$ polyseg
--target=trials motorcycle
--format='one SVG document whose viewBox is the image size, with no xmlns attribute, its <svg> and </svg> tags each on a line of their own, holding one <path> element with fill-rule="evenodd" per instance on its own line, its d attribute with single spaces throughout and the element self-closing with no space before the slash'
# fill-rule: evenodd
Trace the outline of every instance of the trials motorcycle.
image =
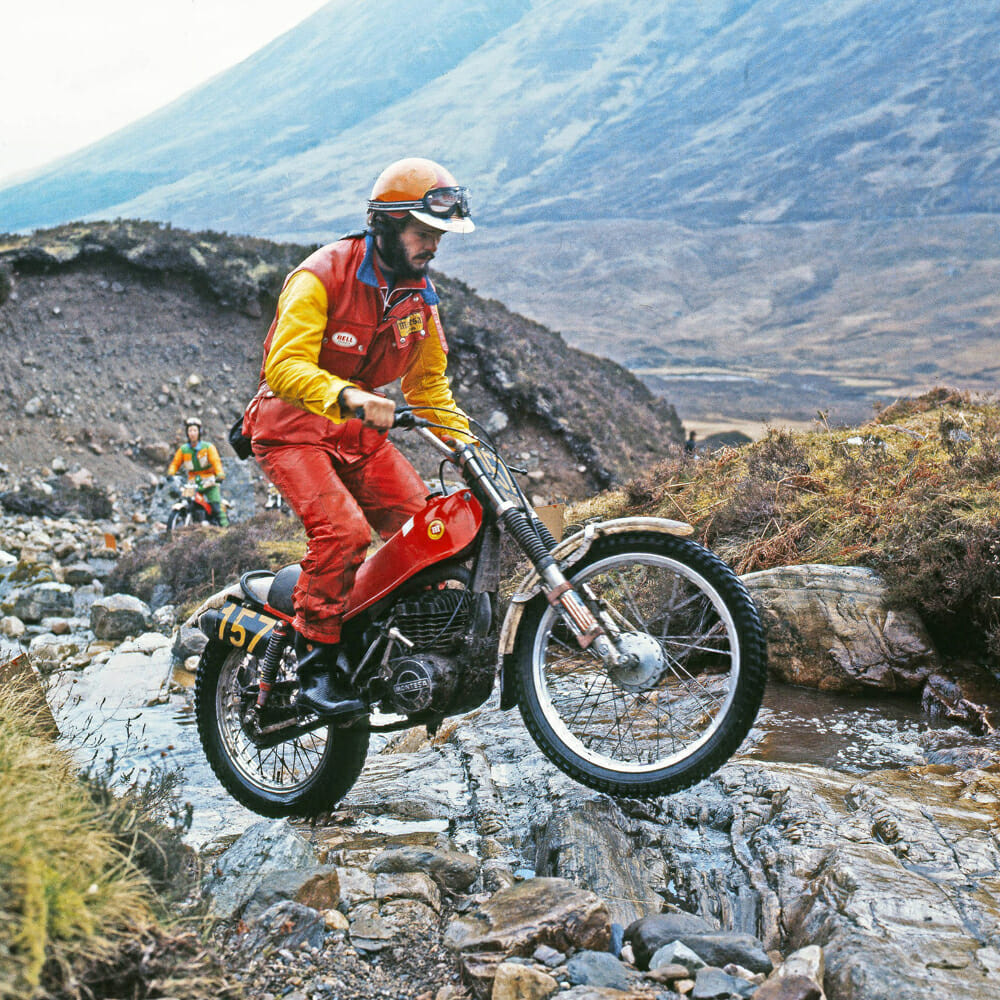
<svg viewBox="0 0 1000 1000">
<path fill-rule="evenodd" d="M 689 538 L 691 526 L 662 518 L 634 517 L 590 521 L 558 543 L 525 496 L 512 470 L 474 420 L 472 441 L 441 440 L 430 429 L 449 430 L 401 407 L 395 424 L 423 436 L 459 474 L 465 486 L 443 488 L 360 566 L 344 620 L 338 661 L 355 695 L 335 717 L 321 717 L 297 701 L 292 594 L 301 567 L 253 571 L 203 604 L 193 616 L 208 639 L 198 667 L 195 690 L 196 720 L 203 749 L 220 782 L 241 803 L 264 816 L 309 816 L 328 811 L 355 784 L 364 764 L 371 733 L 424 725 L 431 733 L 448 717 L 468 712 L 487 701 L 499 677 L 499 708 L 517 707 L 532 738 L 553 765 L 589 788 L 617 796 L 644 798 L 672 793 L 705 778 L 733 755 L 756 719 L 766 681 L 765 642 L 755 605 L 737 575 L 712 552 Z M 501 542 L 506 534 L 531 564 L 500 617 Z"/>
<path fill-rule="evenodd" d="M 166 523 L 166 534 L 170 536 L 175 529 L 195 524 L 211 523 L 216 525 L 220 523 L 205 495 L 205 491 L 210 484 L 199 480 L 195 482 L 185 481 L 179 487 L 180 496 L 173 504 Z"/>
</svg>

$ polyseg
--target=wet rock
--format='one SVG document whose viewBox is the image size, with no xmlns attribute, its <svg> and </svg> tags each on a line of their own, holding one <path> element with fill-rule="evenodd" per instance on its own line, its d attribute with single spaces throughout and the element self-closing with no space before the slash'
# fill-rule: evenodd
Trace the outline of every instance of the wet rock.
<svg viewBox="0 0 1000 1000">
<path fill-rule="evenodd" d="M 440 892 L 436 884 L 430 876 L 421 872 L 411 872 L 407 873 L 379 873 L 375 880 L 375 895 L 379 902 L 402 898 L 418 900 L 436 912 L 440 912 L 441 906 Z"/>
<path fill-rule="evenodd" d="M 995 679 L 989 671 L 969 665 L 954 664 L 946 670 L 930 674 L 922 692 L 922 708 L 932 721 L 939 723 L 955 722 L 969 727 L 975 732 L 991 734 L 1000 726 L 1000 696 Z"/>
<path fill-rule="evenodd" d="M 694 988 L 691 993 L 692 1000 L 729 1000 L 733 996 L 748 997 L 754 994 L 756 986 L 744 980 L 727 974 L 720 969 L 711 967 L 707 967 L 699 970 L 696 976 Z"/>
<path fill-rule="evenodd" d="M 680 912 L 650 915 L 635 921 L 625 929 L 624 939 L 631 944 L 638 968 L 645 969 L 650 968 L 650 959 L 657 950 L 679 939 L 682 935 L 714 932 L 718 928 L 702 917 L 694 914 Z M 668 963 L 674 959 L 667 958 Z"/>
<path fill-rule="evenodd" d="M 753 995 L 754 1000 L 823 1000 L 824 995 L 821 989 L 809 977 L 798 975 L 793 975 L 769 980 L 759 987 Z"/>
<path fill-rule="evenodd" d="M 449 925 L 445 939 L 446 947 L 457 952 L 493 950 L 510 954 L 528 955 L 541 943 L 562 951 L 582 949 L 605 950 L 610 936 L 610 922 L 605 904 L 594 893 L 577 887 L 562 879 L 538 878 L 517 884 L 496 894 L 474 914 L 458 918 Z"/>
<path fill-rule="evenodd" d="M 982 942 L 1000 934 L 1000 850 L 992 833 L 1000 794 L 1000 776 L 990 771 L 944 772 L 940 766 L 851 776 L 808 765 L 770 763 L 766 768 L 734 761 L 695 790 L 670 796 L 658 820 L 670 877 L 678 895 L 694 908 L 746 933 L 753 931 L 767 948 L 795 949 L 823 941 L 826 989 L 840 1000 L 894 1000 L 906 996 L 961 996 L 965 1000 L 988 1000 L 995 984 L 983 972 Z"/>
<path fill-rule="evenodd" d="M 651 967 L 645 978 L 653 982 L 669 984 L 689 977 L 690 973 L 688 968 L 682 964 L 673 963 L 659 964 L 655 965 L 651 963 Z"/>
<path fill-rule="evenodd" d="M 48 673 L 59 666 L 66 660 L 80 652 L 81 646 L 79 642 L 50 632 L 40 634 L 33 637 L 29 645 L 29 652 L 37 667 L 44 673 Z"/>
<path fill-rule="evenodd" d="M 41 582 L 10 593 L 4 607 L 9 606 L 9 613 L 27 623 L 38 622 L 47 617 L 65 617 L 73 615 L 73 588 L 67 584 L 54 582 Z"/>
<path fill-rule="evenodd" d="M 377 873 L 425 872 L 447 890 L 456 893 L 465 892 L 478 877 L 480 862 L 475 856 L 452 850 L 407 845 L 384 851 L 373 859 L 371 867 Z"/>
<path fill-rule="evenodd" d="M 612 955 L 607 952 L 581 951 L 574 955 L 567 964 L 567 977 L 570 983 L 576 985 L 587 985 L 625 990 L 630 985 L 626 967 Z"/>
<path fill-rule="evenodd" d="M 939 749 L 926 754 L 926 761 L 928 765 L 938 765 L 954 767 L 958 770 L 966 770 L 993 767 L 1000 764 L 1000 751 L 990 747 L 974 746 L 960 746 Z"/>
<path fill-rule="evenodd" d="M 254 921 L 240 943 L 240 950 L 247 955 L 267 954 L 280 949 L 296 950 L 304 945 L 313 948 L 321 948 L 327 931 L 322 914 L 310 908 L 288 900 L 277 903 L 259 915 Z"/>
<path fill-rule="evenodd" d="M 583 949 L 605 951 L 610 937 L 610 922 L 606 906 L 594 893 L 581 889 L 562 879 L 540 878 L 519 883 L 499 892 L 472 914 L 457 918 L 448 926 L 444 940 L 445 946 L 459 955 L 464 980 L 479 994 L 488 995 L 488 989 L 503 955 L 530 955 L 541 943 L 565 952 Z"/>
<path fill-rule="evenodd" d="M 789 956 L 773 972 L 769 978 L 754 995 L 755 1000 L 825 1000 L 822 985 L 824 980 L 825 966 L 823 950 L 818 946 L 813 945 L 800 949 Z"/>
<path fill-rule="evenodd" d="M 251 827 L 225 852 L 216 859 L 203 882 L 204 891 L 209 899 L 211 912 L 216 916 L 229 918 L 239 913 L 266 877 L 273 873 L 306 869 L 313 873 L 318 865 L 318 858 L 312 845 L 288 824 L 287 820 L 260 822 Z"/>
<path fill-rule="evenodd" d="M 242 911 L 242 918 L 248 923 L 278 902 L 290 900 L 319 911 L 326 910 L 336 906 L 340 900 L 340 882 L 334 866 L 317 866 L 319 867 L 270 872 L 264 876 L 249 896 Z"/>
<path fill-rule="evenodd" d="M 559 985 L 557 981 L 544 972 L 522 965 L 503 962 L 497 967 L 490 1000 L 544 1000 L 557 992 Z"/>
<path fill-rule="evenodd" d="M 175 662 L 183 662 L 191 656 L 200 656 L 208 642 L 207 637 L 198 628 L 188 627 L 182 625 L 176 633 L 172 652 Z"/>
<path fill-rule="evenodd" d="M 888 606 L 883 581 L 875 572 L 866 568 L 814 564 L 784 567 L 752 573 L 743 578 L 762 611 L 768 640 L 770 669 L 784 681 L 825 690 L 856 691 L 869 687 L 897 690 L 917 689 L 940 664 L 925 627 L 914 612 Z"/>
<path fill-rule="evenodd" d="M 705 966 L 705 963 L 698 954 L 681 942 L 676 940 L 657 949 L 650 959 L 648 967 L 651 971 L 678 965 L 684 968 L 688 972 L 692 973 Z"/>
<path fill-rule="evenodd" d="M 634 826 L 613 800 L 605 797 L 593 797 L 571 810 L 554 810 L 548 821 L 536 834 L 536 868 L 543 874 L 552 874 L 557 868 L 559 876 L 590 888 L 605 900 L 612 920 L 629 926 L 638 918 L 659 913 L 663 900 L 653 888 L 663 861 L 656 850 L 635 851 L 630 833 Z"/>
<path fill-rule="evenodd" d="M 101 639 L 120 640 L 146 631 L 152 623 L 150 608 L 146 603 L 135 597 L 124 594 L 113 594 L 96 600 L 91 608 L 90 624 L 95 636 Z"/>
<path fill-rule="evenodd" d="M 554 968 L 564 963 L 567 958 L 564 953 L 545 945 L 541 945 L 533 952 L 531 957 L 536 961 L 549 967 Z"/>
<path fill-rule="evenodd" d="M 761 942 L 750 935 L 737 933 L 715 933 L 711 934 L 684 934 L 678 940 L 701 958 L 707 965 L 719 967 L 732 963 L 742 966 L 754 972 L 769 973 L 772 969 L 772 963 L 767 955 Z"/>
</svg>

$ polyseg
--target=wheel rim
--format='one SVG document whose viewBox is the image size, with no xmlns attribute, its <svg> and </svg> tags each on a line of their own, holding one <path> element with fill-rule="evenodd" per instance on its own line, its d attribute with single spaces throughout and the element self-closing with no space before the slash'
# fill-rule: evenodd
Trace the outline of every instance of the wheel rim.
<svg viewBox="0 0 1000 1000">
<path fill-rule="evenodd" d="M 242 690 L 256 682 L 259 662 L 256 658 L 234 649 L 227 657 L 222 667 L 216 691 L 216 714 L 220 736 L 228 758 L 241 779 L 261 793 L 289 795 L 300 791 L 310 783 L 322 766 L 329 748 L 329 730 L 324 728 L 269 748 L 257 748 L 245 733 L 240 716 Z"/>
<path fill-rule="evenodd" d="M 654 553 L 627 553 L 597 561 L 572 578 L 577 587 L 584 585 L 612 616 L 623 635 L 622 645 L 636 657 L 633 666 L 609 671 L 594 651 L 580 649 L 553 607 L 547 607 L 535 634 L 532 659 L 533 682 L 542 714 L 560 742 L 588 763 L 619 773 L 649 774 L 688 759 L 718 732 L 731 709 L 740 673 L 740 645 L 734 619 L 714 584 L 688 565 Z"/>
</svg>

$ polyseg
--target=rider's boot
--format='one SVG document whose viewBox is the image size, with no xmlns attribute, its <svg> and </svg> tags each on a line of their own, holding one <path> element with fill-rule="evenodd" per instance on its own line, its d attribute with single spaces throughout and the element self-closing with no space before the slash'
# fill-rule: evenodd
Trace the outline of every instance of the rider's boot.
<svg viewBox="0 0 1000 1000">
<path fill-rule="evenodd" d="M 337 663 L 338 644 L 319 643 L 296 634 L 295 642 L 300 688 L 298 702 L 313 710 L 322 717 L 339 717 L 355 714 L 367 714 L 367 707 L 364 702 L 352 697 L 346 676 Z"/>
</svg>

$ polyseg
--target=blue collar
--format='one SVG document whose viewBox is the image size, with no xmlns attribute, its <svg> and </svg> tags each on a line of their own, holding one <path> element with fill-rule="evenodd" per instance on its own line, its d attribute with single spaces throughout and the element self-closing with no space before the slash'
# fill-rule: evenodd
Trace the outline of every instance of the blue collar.
<svg viewBox="0 0 1000 1000">
<path fill-rule="evenodd" d="M 365 255 L 356 273 L 356 278 L 361 282 L 374 288 L 379 289 L 387 287 L 376 265 L 375 257 L 374 238 L 371 233 L 365 233 L 366 250 Z M 439 304 L 440 299 L 432 283 L 428 277 L 417 283 L 402 282 L 393 287 L 393 291 L 400 291 L 406 289 L 419 291 L 427 305 L 432 306 Z"/>
</svg>

